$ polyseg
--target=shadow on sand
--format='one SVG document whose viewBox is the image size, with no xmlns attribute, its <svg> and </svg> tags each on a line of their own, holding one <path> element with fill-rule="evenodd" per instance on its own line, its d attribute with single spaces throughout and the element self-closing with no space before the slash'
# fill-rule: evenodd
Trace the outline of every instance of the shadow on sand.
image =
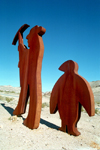
<svg viewBox="0 0 100 150">
<path fill-rule="evenodd" d="M 45 120 L 41 118 L 40 121 L 41 124 L 44 124 L 49 127 L 54 129 L 58 130 L 59 126 L 56 125 Z"/>
<path fill-rule="evenodd" d="M 59 126 L 56 125 L 45 120 L 41 118 L 40 121 L 40 123 L 46 125 L 47 127 L 52 128 L 58 130 Z M 4 102 L 3 104 L 0 104 L 9 112 L 7 113 L 11 114 L 12 117 L 13 115 L 13 113 L 14 109 L 8 106 L 5 106 Z M 22 116 L 21 116 L 24 122 L 25 118 Z"/>
<path fill-rule="evenodd" d="M 45 125 L 50 128 L 52 128 L 58 130 L 60 127 L 56 125 L 45 120 L 41 118 L 40 121 L 40 123 Z M 25 120 L 25 119 L 22 115 L 23 121 Z"/>
<path fill-rule="evenodd" d="M 9 113 L 9 115 L 10 113 L 12 117 L 13 115 L 13 113 L 14 109 L 10 107 L 6 106 L 5 106 L 4 102 L 3 104 L 1 104 Z"/>
</svg>

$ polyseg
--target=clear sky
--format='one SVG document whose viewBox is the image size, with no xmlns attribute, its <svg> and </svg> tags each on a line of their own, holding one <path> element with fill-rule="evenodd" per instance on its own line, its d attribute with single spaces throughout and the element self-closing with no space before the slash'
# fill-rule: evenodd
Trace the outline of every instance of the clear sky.
<svg viewBox="0 0 100 150">
<path fill-rule="evenodd" d="M 78 63 L 79 67 L 78 73 L 85 78 L 88 82 L 93 81 L 100 80 L 100 0 L 15 0 L 1 0 L 0 3 L 0 85 L 5 85 L 20 86 L 19 77 L 18 61 L 19 61 L 18 47 L 18 43 L 14 46 L 12 43 L 14 37 L 19 28 L 25 23 L 31 25 L 24 33 L 24 43 L 27 47 L 26 35 L 29 33 L 30 29 L 36 25 L 42 26 L 46 28 L 46 32 L 43 36 L 43 40 L 45 49 L 44 50 L 44 54 L 42 66 L 42 92 L 51 91 L 55 83 L 58 79 L 64 72 L 59 71 L 58 69 L 61 64 L 68 60 L 72 60 Z"/>
</svg>

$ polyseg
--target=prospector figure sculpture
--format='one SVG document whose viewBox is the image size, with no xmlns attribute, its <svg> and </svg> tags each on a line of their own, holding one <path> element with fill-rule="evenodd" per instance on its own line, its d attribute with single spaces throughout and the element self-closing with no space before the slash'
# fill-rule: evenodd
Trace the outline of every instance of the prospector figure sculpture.
<svg viewBox="0 0 100 150">
<path fill-rule="evenodd" d="M 26 39 L 28 39 L 28 46 L 31 48 L 27 49 L 26 47 L 23 43 L 23 40 L 22 35 L 25 30 L 25 29 L 29 27 L 29 25 L 25 24 L 18 30 L 17 34 L 16 34 L 12 44 L 15 45 L 18 39 L 19 41 L 18 49 L 19 53 L 19 65 L 18 65 L 20 72 L 20 82 L 21 90 L 19 98 L 18 104 L 13 113 L 15 115 L 20 115 L 24 113 L 25 113 L 27 102 L 30 95 L 30 100 L 28 116 L 27 117 L 24 121 L 24 125 L 30 128 L 30 129 L 34 129 L 38 128 L 40 120 L 41 109 L 42 101 L 42 96 L 41 77 L 41 72 L 43 55 L 44 51 L 44 47 L 43 43 L 42 36 L 46 31 L 46 29 L 40 26 L 40 27 L 36 25 L 36 26 L 31 29 L 29 34 L 27 35 Z"/>
<path fill-rule="evenodd" d="M 93 116 L 95 114 L 94 103 L 94 98 L 92 90 L 88 82 L 82 77 L 78 74 L 78 64 L 75 62 L 71 60 L 65 62 L 60 66 L 59 70 L 64 71 L 64 73 L 58 80 L 54 86 L 52 92 L 51 91 L 50 104 L 50 113 L 56 113 L 57 109 L 59 112 L 62 123 L 62 125 L 60 129 L 61 130 L 65 132 L 67 132 L 72 135 L 78 136 L 80 133 L 77 128 L 77 124 L 80 118 L 81 114 L 81 109 L 82 105 L 86 110 L 89 116 Z"/>
</svg>

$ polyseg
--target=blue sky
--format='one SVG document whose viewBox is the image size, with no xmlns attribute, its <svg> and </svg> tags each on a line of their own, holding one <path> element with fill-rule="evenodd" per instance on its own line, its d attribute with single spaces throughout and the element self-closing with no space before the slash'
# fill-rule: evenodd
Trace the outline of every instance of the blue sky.
<svg viewBox="0 0 100 150">
<path fill-rule="evenodd" d="M 33 0 L 1 0 L 0 3 L 0 85 L 6 85 L 19 86 L 19 74 L 18 63 L 19 59 L 18 48 L 18 42 L 16 46 L 12 45 L 13 39 L 17 31 L 22 25 L 26 23 L 31 26 L 24 32 L 24 44 L 27 45 L 26 35 L 29 33 L 30 29 L 36 25 L 42 26 L 46 28 L 46 32 L 43 36 L 43 40 L 45 49 L 44 50 L 44 54 L 42 66 L 42 90 L 43 92 L 47 91 L 51 91 L 55 83 L 58 79 L 58 78 L 64 73 L 58 70 L 59 66 L 64 62 L 68 60 L 72 60 L 78 63 L 79 67 L 78 73 L 85 78 L 88 82 L 93 81 L 100 80 L 100 0 L 37 0 L 39 1 Z"/>
</svg>

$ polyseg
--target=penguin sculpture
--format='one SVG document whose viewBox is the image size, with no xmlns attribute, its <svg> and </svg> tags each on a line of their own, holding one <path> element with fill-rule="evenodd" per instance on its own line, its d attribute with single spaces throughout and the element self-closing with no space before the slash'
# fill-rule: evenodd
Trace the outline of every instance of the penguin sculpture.
<svg viewBox="0 0 100 150">
<path fill-rule="evenodd" d="M 14 42 L 12 43 L 16 43 L 17 38 L 19 41 L 18 49 L 19 53 L 19 66 L 18 64 L 20 71 L 20 82 L 21 90 L 19 98 L 18 104 L 13 113 L 15 115 L 20 115 L 24 113 L 25 113 L 26 109 L 27 102 L 30 95 L 30 97 L 29 110 L 27 118 L 24 121 L 24 125 L 30 128 L 30 129 L 34 129 L 38 128 L 40 122 L 40 118 L 42 103 L 42 91 L 41 78 L 41 74 L 42 62 L 44 51 L 44 46 L 43 42 L 42 35 L 44 35 L 46 31 L 46 29 L 41 26 L 37 26 L 37 25 L 31 29 L 29 34 L 28 34 L 26 38 L 28 41 L 28 45 L 29 49 L 27 49 L 25 45 L 23 43 L 23 38 L 21 32 L 25 30 L 28 27 L 25 25 L 23 25 L 16 36 L 15 35 Z"/>
<path fill-rule="evenodd" d="M 94 105 L 94 96 L 91 88 L 88 82 L 88 81 L 78 74 L 78 64 L 75 62 L 71 60 L 69 60 L 65 62 L 59 67 L 59 70 L 64 71 L 64 73 L 58 80 L 55 84 L 52 90 L 50 100 L 50 113 L 53 114 L 58 110 L 59 112 L 62 123 L 60 130 L 64 132 L 68 132 L 68 134 L 76 136 L 80 135 L 80 133 L 77 128 L 77 124 L 80 118 L 81 114 L 81 107 L 83 106 L 87 112 L 89 116 L 94 116 L 95 112 Z"/>
</svg>

